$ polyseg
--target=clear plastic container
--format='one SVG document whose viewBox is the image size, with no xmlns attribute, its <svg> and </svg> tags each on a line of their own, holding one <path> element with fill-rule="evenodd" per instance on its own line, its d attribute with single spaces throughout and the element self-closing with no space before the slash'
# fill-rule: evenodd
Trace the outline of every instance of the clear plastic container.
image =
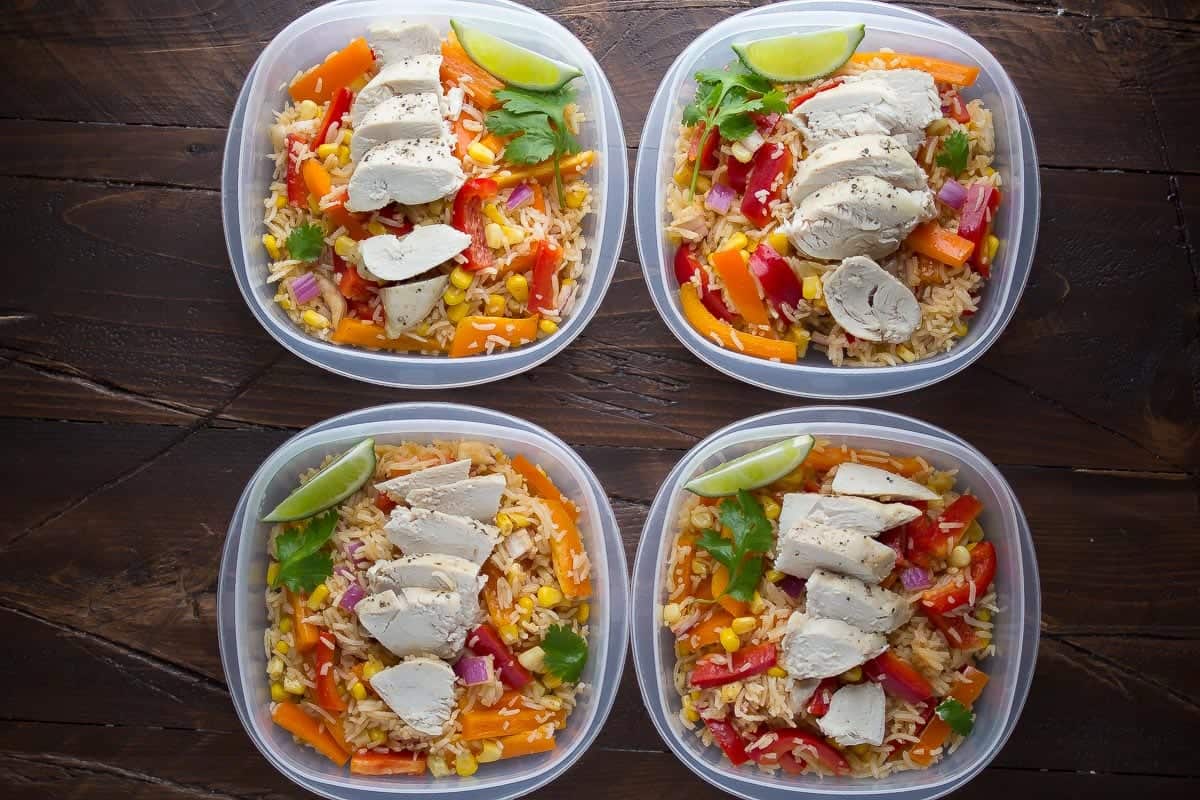
<svg viewBox="0 0 1200 800">
<path fill-rule="evenodd" d="M 613 704 L 623 668 L 628 638 L 628 597 L 626 564 L 618 526 L 603 489 L 587 465 L 563 441 L 531 423 L 500 413 L 463 405 L 423 403 L 380 406 L 336 417 L 301 432 L 279 447 L 260 467 L 243 492 L 231 522 L 221 564 L 218 594 L 219 637 L 223 668 L 237 712 L 252 741 L 273 766 L 302 787 L 336 800 L 367 800 L 383 793 L 497 800 L 520 796 L 554 780 L 579 758 L 597 736 Z M 381 441 L 477 438 L 492 442 L 510 454 L 522 453 L 543 467 L 559 487 L 582 507 L 580 530 L 592 561 L 593 598 L 590 622 L 590 655 L 582 679 L 587 686 L 565 729 L 557 734 L 557 748 L 547 753 L 483 765 L 473 778 L 379 777 L 353 775 L 300 744 L 270 720 L 262 636 L 267 622 L 264 601 L 268 525 L 257 520 L 292 489 L 297 475 L 330 454 L 341 452 L 367 435 Z"/>
<path fill-rule="evenodd" d="M 986 457 L 960 439 L 929 424 L 896 414 L 851 407 L 813 407 L 775 412 L 749 418 L 718 431 L 690 450 L 668 475 L 649 512 L 634 565 L 632 619 L 634 663 L 644 702 L 658 731 L 673 752 L 701 778 L 738 797 L 769 800 L 811 795 L 837 795 L 896 800 L 925 800 L 941 796 L 965 784 L 992 760 L 1014 729 L 1031 684 L 1039 637 L 1040 587 L 1031 535 L 1019 504 L 1006 481 Z M 939 467 L 958 469 L 958 485 L 970 489 L 985 504 L 981 522 L 999 555 L 995 583 L 1003 612 L 995 619 L 996 654 L 983 664 L 992 680 L 977 704 L 976 728 L 957 751 L 927 770 L 903 772 L 880 780 L 769 775 L 748 767 L 733 768 L 715 746 L 707 748 L 679 720 L 681 704 L 672 681 L 674 659 L 673 636 L 659 623 L 659 611 L 665 597 L 665 567 L 686 480 L 727 460 L 784 438 L 803 433 L 817 434 L 846 444 L 920 455 Z"/>
<path fill-rule="evenodd" d="M 750 10 L 724 20 L 694 40 L 677 59 L 661 83 L 646 120 L 636 165 L 634 215 L 640 258 L 656 306 L 673 333 L 695 355 L 718 370 L 753 385 L 796 396 L 838 399 L 857 399 L 895 394 L 921 388 L 953 375 L 981 356 L 996 340 L 1013 315 L 1032 267 L 1040 205 L 1040 185 L 1031 128 L 1017 91 L 1003 68 L 983 46 L 957 29 L 918 12 L 865 0 L 797 0 Z M 994 114 L 997 146 L 994 165 L 1003 178 L 1005 196 L 994 229 L 1002 242 L 991 280 L 985 285 L 980 312 L 973 317 L 969 333 L 946 354 L 894 367 L 834 367 L 816 350 L 796 365 L 776 363 L 729 351 L 700 336 L 682 316 L 672 269 L 673 250 L 663 233 L 666 216 L 664 190 L 672 175 L 674 142 L 682 111 L 694 91 L 693 75 L 698 69 L 722 67 L 735 58 L 728 45 L 755 38 L 845 25 L 859 20 L 868 29 L 861 50 L 885 47 L 975 64 L 982 69 L 977 83 L 966 92 L 969 99 L 981 98 Z"/>
<path fill-rule="evenodd" d="M 613 277 L 623 236 L 628 202 L 628 166 L 622 125 L 615 97 L 605 74 L 587 48 L 563 26 L 543 14 L 505 0 L 432 0 L 422 4 L 369 0 L 339 0 L 312 10 L 288 25 L 266 47 L 249 74 L 230 123 L 222 177 L 222 207 L 227 247 L 237 283 L 252 313 L 269 334 L 298 357 L 337 374 L 377 384 L 405 388 L 445 388 L 474 385 L 510 377 L 546 361 L 569 344 L 594 315 Z M 266 282 L 266 254 L 262 247 L 262 205 L 272 177 L 268 130 L 286 95 L 284 87 L 298 69 L 304 69 L 355 36 L 361 36 L 372 21 L 398 19 L 429 23 L 445 34 L 451 17 L 485 27 L 494 34 L 581 68 L 585 76 L 573 83 L 588 121 L 578 137 L 584 148 L 597 150 L 601 156 L 588 174 L 599 202 L 583 224 L 589 246 L 577 304 L 555 335 L 516 349 L 483 356 L 456 358 L 378 352 L 330 344 L 309 336 L 292 323 L 273 301 L 274 287 Z"/>
</svg>

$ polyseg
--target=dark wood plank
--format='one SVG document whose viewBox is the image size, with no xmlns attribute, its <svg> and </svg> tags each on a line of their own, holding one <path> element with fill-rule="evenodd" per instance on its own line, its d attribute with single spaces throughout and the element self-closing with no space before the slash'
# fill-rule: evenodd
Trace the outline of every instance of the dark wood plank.
<svg viewBox="0 0 1200 800">
<path fill-rule="evenodd" d="M 1154 18 L 1184 22 L 1193 22 L 1200 21 L 1200 8 L 1190 0 L 1056 0 L 1055 5 L 1070 12 L 1092 16 L 1145 18 Z"/>
</svg>

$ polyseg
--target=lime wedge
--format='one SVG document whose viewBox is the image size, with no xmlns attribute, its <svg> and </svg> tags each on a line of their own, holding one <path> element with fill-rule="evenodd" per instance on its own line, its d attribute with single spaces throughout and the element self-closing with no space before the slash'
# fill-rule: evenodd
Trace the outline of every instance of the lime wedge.
<svg viewBox="0 0 1200 800">
<path fill-rule="evenodd" d="M 324 468 L 291 494 L 262 520 L 266 522 L 284 522 L 308 518 L 334 506 L 360 489 L 373 474 L 376 466 L 376 458 L 373 439 L 368 438 L 357 444 Z"/>
<path fill-rule="evenodd" d="M 522 89 L 547 92 L 557 90 L 571 80 L 584 74 L 579 69 L 554 60 L 499 38 L 477 28 L 471 28 L 451 19 L 451 25 L 461 45 L 475 63 L 504 83 Z"/>
<path fill-rule="evenodd" d="M 733 44 L 732 48 L 750 70 L 772 81 L 789 83 L 809 81 L 830 74 L 842 66 L 852 55 L 864 37 L 865 27 L 862 23 L 849 27 L 776 37 L 743 44 Z"/>
<path fill-rule="evenodd" d="M 702 497 L 720 497 L 732 495 L 741 489 L 749 490 L 768 485 L 793 471 L 804 461 L 813 445 L 813 439 L 808 434 L 781 441 L 739 457 L 709 471 L 687 483 L 684 488 Z"/>
</svg>

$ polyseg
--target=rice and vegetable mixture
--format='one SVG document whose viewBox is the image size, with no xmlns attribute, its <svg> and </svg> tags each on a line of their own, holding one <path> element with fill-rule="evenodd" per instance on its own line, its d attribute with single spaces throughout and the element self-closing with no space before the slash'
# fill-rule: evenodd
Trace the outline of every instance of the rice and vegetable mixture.
<svg viewBox="0 0 1200 800">
<path fill-rule="evenodd" d="M 678 248 L 675 267 L 684 314 L 700 334 L 722 347 L 760 358 L 792 363 L 805 357 L 811 345 L 836 366 L 895 366 L 948 352 L 967 332 L 1001 240 L 991 231 L 991 219 L 1000 202 L 1001 177 L 993 167 L 995 136 L 991 111 L 979 100 L 962 96 L 979 70 L 943 61 L 886 52 L 858 53 L 833 74 L 805 83 L 774 83 L 753 75 L 732 92 L 734 105 L 717 108 L 718 121 L 737 115 L 738 103 L 751 103 L 744 138 L 730 142 L 723 123 L 719 135 L 705 136 L 705 115 L 685 112 L 674 150 L 674 180 L 666 187 L 667 237 Z M 861 77 L 877 78 L 888 73 L 931 74 L 941 108 L 939 117 L 917 130 L 909 152 L 922 172 L 920 185 L 903 184 L 900 193 L 916 189 L 924 206 L 915 226 L 900 229 L 903 243 L 882 250 L 877 264 L 915 297 L 908 327 L 869 334 L 849 332 L 830 305 L 841 289 L 830 282 L 843 258 L 815 257 L 799 247 L 795 230 L 797 216 L 814 198 L 811 194 L 797 207 L 794 177 L 807 169 L 806 160 L 828 140 L 811 141 L 796 119 L 814 100 Z M 877 176 L 894 183 L 894 174 L 871 168 L 867 160 L 880 154 L 862 150 L 862 166 L 840 176 Z M 892 313 L 868 306 L 875 298 L 864 296 L 849 317 Z M 852 194 L 830 216 L 851 215 L 862 188 L 851 186 Z M 699 74 L 698 104 L 717 79 L 717 70 Z M 890 226 L 889 220 L 867 220 L 852 236 Z M 737 63 L 725 73 L 747 73 Z"/>
<path fill-rule="evenodd" d="M 477 441 L 376 445 L 373 478 L 332 510 L 304 521 L 275 525 L 270 536 L 271 561 L 265 598 L 269 623 L 264 635 L 273 719 L 302 742 L 358 774 L 471 775 L 486 762 L 550 751 L 578 701 L 589 632 L 590 563 L 575 522 L 578 512 L 540 468 L 522 456 L 511 458 L 493 445 Z M 396 545 L 396 520 L 409 524 L 415 520 L 428 522 L 427 535 L 445 540 L 448 524 L 491 537 L 481 553 L 482 566 L 451 555 L 416 555 L 430 548 L 404 552 Z M 468 495 L 495 482 L 499 511 L 492 510 L 494 526 L 449 515 L 476 502 Z M 382 626 L 368 616 L 389 603 L 400 614 Z M 411 588 L 423 564 L 431 567 L 424 588 Z M 425 624 L 430 607 L 456 612 Z M 422 511 L 433 495 L 443 511 Z M 412 507 L 393 497 L 406 491 Z M 312 469 L 301 477 L 302 486 L 318 472 Z"/>
<path fill-rule="evenodd" d="M 569 86 L 553 92 L 527 92 L 503 83 L 473 62 L 452 32 L 441 39 L 435 67 L 440 82 L 431 93 L 442 110 L 438 138 L 460 167 L 458 187 L 426 203 L 390 202 L 374 211 L 350 211 L 355 171 L 394 142 L 356 153 L 353 115 L 362 94 L 371 95 L 391 64 L 383 59 L 389 42 L 379 43 L 371 33 L 297 76 L 289 86 L 289 98 L 270 130 L 274 176 L 264 203 L 262 243 L 268 255 L 267 281 L 276 286 L 274 300 L 292 322 L 310 336 L 338 345 L 456 357 L 489 354 L 553 335 L 572 310 L 581 287 L 588 246 L 582 227 L 596 200 L 585 176 L 597 153 L 581 150 L 575 138 L 588 123 Z M 442 263 L 422 264 L 419 274 L 391 280 L 372 272 L 368 244 L 374 237 L 395 236 L 402 242 L 412 230 L 432 225 L 449 226 L 471 238 L 465 251 L 460 244 Z M 424 177 L 415 171 L 400 182 L 417 185 Z M 404 285 L 414 290 L 408 294 L 391 291 Z"/>
<path fill-rule="evenodd" d="M 678 516 L 667 573 L 663 623 L 676 637 L 675 687 L 681 698 L 680 720 L 707 745 L 717 745 L 734 766 L 752 762 L 763 771 L 878 778 L 900 771 L 927 768 L 959 747 L 975 722 L 971 708 L 988 679 L 977 665 L 993 653 L 993 617 L 1000 611 L 992 583 L 996 566 L 995 551 L 977 520 L 983 505 L 956 486 L 955 472 L 938 470 L 923 460 L 819 441 L 797 469 L 765 487 L 726 498 L 690 497 Z M 888 475 L 911 479 L 937 499 L 881 503 L 842 493 L 836 477 L 848 464 L 868 466 L 872 481 Z M 904 518 L 909 522 L 874 533 Z M 870 579 L 859 571 L 879 568 Z"/>
</svg>

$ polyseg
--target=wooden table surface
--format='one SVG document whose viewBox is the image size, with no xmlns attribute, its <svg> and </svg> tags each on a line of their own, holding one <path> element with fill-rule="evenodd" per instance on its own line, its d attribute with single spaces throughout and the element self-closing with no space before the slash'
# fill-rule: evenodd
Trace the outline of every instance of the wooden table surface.
<svg viewBox="0 0 1200 800">
<path fill-rule="evenodd" d="M 0 783 L 9 798 L 276 798 L 304 796 L 254 750 L 234 714 L 217 654 L 215 603 L 219 554 L 236 497 L 261 459 L 298 429 L 340 412 L 383 402 L 432 399 L 474 403 L 523 416 L 565 437 L 592 466 L 610 493 L 631 559 L 647 508 L 663 476 L 688 448 L 721 425 L 796 401 L 732 381 L 699 362 L 671 336 L 647 297 L 630 226 L 616 278 L 595 320 L 566 351 L 533 372 L 490 386 L 422 394 L 368 386 L 327 374 L 286 353 L 253 321 L 230 275 L 219 214 L 219 171 L 227 122 L 246 70 L 272 35 L 315 3 L 274 0 L 112 0 L 91 3 L 18 0 L 1 13 L 0 230 L 8 244 L 0 312 L 0 499 L 14 518 L 0 541 L 0 617 L 7 653 L 0 666 Z M 999 465 L 1024 504 L 1040 559 L 1044 608 L 1041 649 L 1031 696 L 1015 734 L 993 763 L 960 796 L 1194 797 L 1200 789 L 1200 682 L 1200 556 L 1197 283 L 1200 278 L 1200 148 L 1194 128 L 1200 103 L 1200 3 L 1183 0 L 931 0 L 912 4 L 977 36 L 1008 69 L 1028 104 L 1039 152 L 1044 207 L 1034 272 L 1012 325 L 982 360 L 944 384 L 872 404 L 923 418 L 965 437 Z M 578 35 L 597 55 L 620 99 L 632 165 L 645 111 L 661 75 L 684 46 L 713 23 L 759 2 L 705 0 L 532 0 Z M 590 753 L 537 797 L 718 797 L 669 753 L 646 717 L 629 665 L 613 713 Z"/>
</svg>

